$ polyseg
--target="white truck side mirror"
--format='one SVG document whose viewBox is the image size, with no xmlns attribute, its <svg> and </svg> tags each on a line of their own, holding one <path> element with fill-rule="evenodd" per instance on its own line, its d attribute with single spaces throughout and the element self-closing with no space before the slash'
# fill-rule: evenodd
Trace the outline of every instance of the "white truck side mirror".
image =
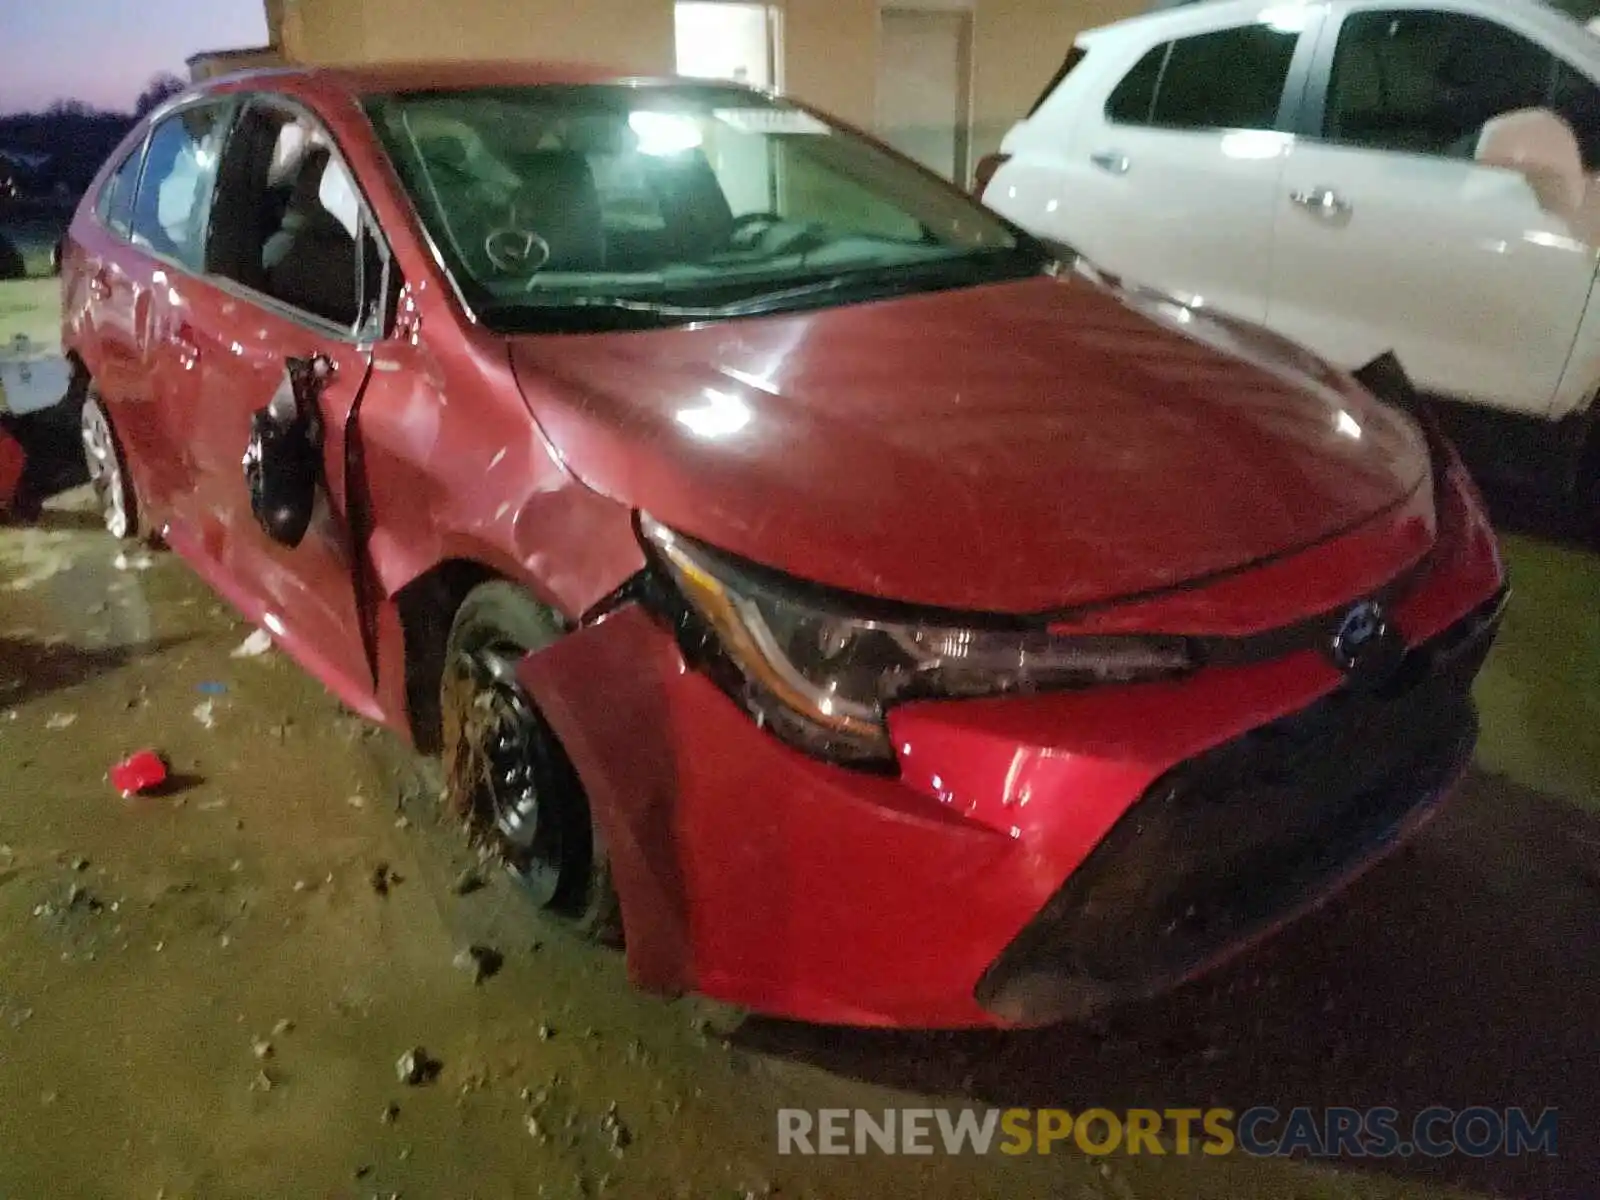
<svg viewBox="0 0 1600 1200">
<path fill-rule="evenodd" d="M 1543 108 L 1529 108 L 1502 114 L 1488 122 L 1480 135 L 1474 157 L 1479 164 L 1518 171 L 1526 177 L 1544 211 L 1569 220 L 1577 216 L 1584 205 L 1588 184 L 1577 139 L 1569 124 L 1553 111 Z"/>
</svg>

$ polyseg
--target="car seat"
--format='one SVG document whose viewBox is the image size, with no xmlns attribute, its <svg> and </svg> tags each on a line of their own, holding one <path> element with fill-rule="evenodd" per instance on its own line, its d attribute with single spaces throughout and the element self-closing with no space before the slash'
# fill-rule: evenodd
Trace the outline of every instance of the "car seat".
<svg viewBox="0 0 1600 1200">
<path fill-rule="evenodd" d="M 700 261 L 729 249 L 735 225 L 732 209 L 714 170 L 703 152 L 697 151 L 668 156 L 646 156 L 645 175 L 648 185 L 655 194 L 666 228 L 666 237 L 671 258 L 683 262 Z"/>
<path fill-rule="evenodd" d="M 568 150 L 535 150 L 516 156 L 513 166 L 522 179 L 512 204 L 515 226 L 518 230 L 534 233 L 547 244 L 550 253 L 543 270 L 567 272 L 593 272 L 605 269 L 606 251 L 600 199 L 593 172 L 584 153 Z"/>
<path fill-rule="evenodd" d="M 308 151 L 300 165 L 280 229 L 268 239 L 261 254 L 268 292 L 284 302 L 345 327 L 354 326 L 359 315 L 359 277 L 355 237 L 322 202 L 323 177 L 332 162 L 329 150 L 319 147 Z"/>
</svg>

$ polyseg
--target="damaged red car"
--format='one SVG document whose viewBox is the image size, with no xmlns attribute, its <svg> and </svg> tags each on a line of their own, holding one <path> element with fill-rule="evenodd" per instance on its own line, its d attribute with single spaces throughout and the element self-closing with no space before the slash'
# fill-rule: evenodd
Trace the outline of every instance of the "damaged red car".
<svg viewBox="0 0 1600 1200">
<path fill-rule="evenodd" d="M 112 533 L 157 535 L 350 707 L 444 754 L 452 793 L 540 906 L 592 936 L 621 938 L 635 983 L 813 1021 L 933 1027 L 1048 1023 L 1170 986 L 1212 966 L 1317 902 L 1428 819 L 1466 766 L 1477 734 L 1469 691 L 1505 602 L 1498 549 L 1467 475 L 1378 364 L 1365 385 L 1265 332 L 1123 284 L 1028 236 L 873 140 L 803 107 L 731 84 L 617 78 L 565 66 L 291 69 L 210 82 L 150 115 L 104 170 L 73 224 L 64 250 L 65 338 L 82 389 L 85 450 Z"/>
</svg>

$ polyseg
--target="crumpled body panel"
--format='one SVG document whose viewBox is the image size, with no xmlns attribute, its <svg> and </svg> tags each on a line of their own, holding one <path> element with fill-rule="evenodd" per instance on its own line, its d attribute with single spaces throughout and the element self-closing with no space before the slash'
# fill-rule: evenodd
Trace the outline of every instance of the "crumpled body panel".
<svg viewBox="0 0 1600 1200">
<path fill-rule="evenodd" d="M 1169 313 L 1082 278 L 1040 278 L 858 305 L 657 331 L 513 338 L 512 359 L 529 404 L 572 471 L 592 487 L 708 544 L 810 581 L 881 598 L 975 612 L 1036 613 L 1121 599 L 1253 566 L 1341 534 L 1428 489 L 1427 447 L 1413 425 L 1340 376 L 1317 377 L 1273 345 L 1258 345 L 1202 312 Z"/>
<path fill-rule="evenodd" d="M 1184 681 L 983 700 L 917 702 L 891 710 L 890 727 L 900 766 L 897 778 L 858 772 L 812 760 L 764 732 L 707 678 L 686 668 L 670 629 L 638 604 L 629 604 L 523 661 L 520 673 L 578 767 L 608 851 L 623 910 L 631 977 L 640 985 L 664 991 L 694 990 L 769 1013 L 822 1022 L 951 1027 L 1008 1023 L 973 997 L 981 977 L 1131 807 L 1170 769 L 1252 729 L 1306 708 L 1341 687 L 1343 676 L 1312 648 L 1255 664 L 1209 668 Z M 1458 466 L 1449 471 L 1439 541 L 1420 580 L 1392 612 L 1409 646 L 1428 641 L 1495 596 L 1503 576 L 1493 537 Z M 1421 823 L 1421 807 L 1393 844 Z"/>
</svg>

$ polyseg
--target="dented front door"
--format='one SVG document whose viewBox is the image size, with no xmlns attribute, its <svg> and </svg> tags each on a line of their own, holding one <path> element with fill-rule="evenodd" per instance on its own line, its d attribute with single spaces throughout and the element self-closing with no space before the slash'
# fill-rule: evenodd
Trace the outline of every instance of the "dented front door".
<svg viewBox="0 0 1600 1200">
<path fill-rule="evenodd" d="M 347 459 L 354 414 L 370 372 L 371 347 L 318 329 L 313 323 L 215 289 L 213 294 L 225 319 L 196 323 L 204 328 L 232 330 L 202 349 L 204 397 L 192 435 L 202 471 L 186 533 L 191 545 L 177 545 L 230 600 L 351 708 L 372 715 L 374 682 L 361 604 Z M 244 458 L 252 437 L 252 416 L 269 405 L 284 383 L 287 361 L 326 358 L 329 375 L 314 400 L 320 431 L 321 466 L 309 525 L 296 546 L 281 545 L 258 522 L 247 485 Z"/>
</svg>

